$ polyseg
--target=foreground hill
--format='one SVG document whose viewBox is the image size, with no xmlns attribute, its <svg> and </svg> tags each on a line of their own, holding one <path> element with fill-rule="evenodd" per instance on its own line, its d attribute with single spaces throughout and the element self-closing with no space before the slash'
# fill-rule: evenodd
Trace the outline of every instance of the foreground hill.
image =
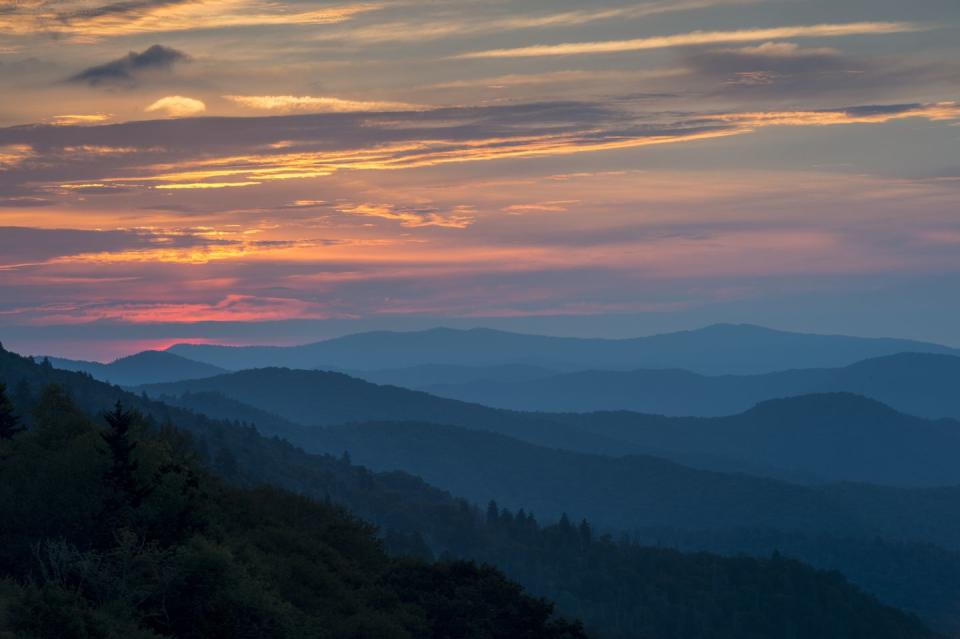
<svg viewBox="0 0 960 639">
<path fill-rule="evenodd" d="M 960 422 L 929 420 L 904 415 L 874 401 L 847 394 L 826 394 L 770 401 L 738 415 L 711 419 L 661 417 L 636 413 L 555 414 L 503 411 L 391 386 L 380 386 L 337 373 L 283 369 L 257 369 L 192 381 L 142 387 L 152 396 L 178 397 L 186 393 L 216 393 L 307 427 L 377 421 L 411 421 L 453 425 L 495 432 L 544 446 L 605 455 L 651 454 L 707 469 L 744 472 L 782 478 L 855 481 L 907 486 L 960 485 L 960 468 L 954 451 L 960 450 Z M 190 407 L 206 412 L 202 405 L 194 402 Z M 221 417 L 236 418 L 236 414 L 213 413 Z"/>
<path fill-rule="evenodd" d="M 54 388 L 35 394 L 49 382 L 68 390 L 86 410 L 102 411 L 118 399 L 145 412 L 148 423 L 172 422 L 190 432 L 200 460 L 236 485 L 280 485 L 302 494 L 346 504 L 356 513 L 382 526 L 388 547 L 396 553 L 471 558 L 500 566 L 536 593 L 558 600 L 563 611 L 582 616 L 601 638 L 652 636 L 666 639 L 791 638 L 798 636 L 834 636 L 908 639 L 931 636 L 923 626 L 851 588 L 839 575 L 814 572 L 795 561 L 728 559 L 706 554 L 687 555 L 592 537 L 588 527 L 563 524 L 542 528 L 527 514 L 488 509 L 486 514 L 403 473 L 378 474 L 331 457 L 309 455 L 279 440 L 263 438 L 252 429 L 212 420 L 136 396 L 77 374 L 42 366 L 0 350 L 0 380 L 9 386 L 17 408 L 46 447 L 62 445 L 65 438 L 43 427 L 46 414 L 58 419 L 74 412 L 68 397 Z M 57 514 L 64 523 L 75 513 L 89 521 L 94 513 L 72 498 L 75 486 L 81 500 L 96 498 L 97 490 L 87 490 L 76 471 L 85 467 L 81 457 L 69 454 L 49 460 L 69 481 L 54 480 L 59 488 L 48 493 L 57 499 L 28 515 Z M 282 511 L 289 498 L 267 492 L 258 508 L 238 507 L 240 544 L 256 536 L 255 548 L 243 549 L 245 560 L 255 560 L 267 548 L 286 548 L 294 541 L 290 536 L 271 540 L 259 532 L 277 520 L 287 529 L 286 519 L 275 519 L 271 508 Z M 24 624 L 44 621 L 41 608 L 8 607 L 21 594 L 16 583 L 0 582 L 5 595 L 0 606 L 0 623 L 11 624 L 11 612 Z M 935 582 L 923 582 L 923 571 L 912 571 L 912 555 L 891 545 L 871 558 L 871 564 L 917 574 L 916 591 L 921 593 Z M 203 635 L 198 624 L 190 636 L 230 636 L 231 627 L 249 617 L 214 616 L 219 629 Z M 28 462 L 19 484 L 0 483 L 14 492 L 0 490 L 0 498 L 31 493 L 21 489 L 36 469 Z M 460 624 L 456 633 L 445 627 L 440 635 L 422 631 L 417 636 L 467 637 L 469 629 Z M 290 574 L 297 576 L 297 593 L 305 594 L 302 556 Z M 82 608 L 53 620 L 62 624 L 84 619 Z M 419 603 L 440 606 L 442 615 L 451 613 L 442 595 Z M 442 575 L 432 581 L 438 588 L 451 587 L 452 579 Z M 457 606 L 455 619 L 469 618 L 469 602 L 465 608 Z M 177 442 L 173 428 L 164 427 L 164 441 Z M 297 517 L 310 513 L 309 502 L 296 508 Z M 463 594 L 473 602 L 485 600 L 467 589 Z M 232 591 L 226 591 L 220 605 L 230 605 Z M 121 636 L 143 637 L 125 627 Z M 351 527 L 337 531 L 354 540 Z M 886 592 L 897 590 L 881 583 L 876 590 Z M 151 444 L 138 444 L 139 451 L 155 449 Z M 18 561 L 30 561 L 28 556 L 17 552 Z M 411 595 L 426 591 L 414 584 Z M 230 575 L 233 585 L 245 583 Z M 15 504 L 31 503 L 18 496 Z M 56 410 L 42 410 L 52 402 Z"/>
<path fill-rule="evenodd" d="M 746 325 L 715 325 L 703 329 L 628 339 L 588 339 L 526 335 L 486 329 L 461 330 L 439 329 L 416 332 L 370 332 L 294 347 L 233 347 L 183 344 L 170 347 L 169 352 L 231 370 L 276 366 L 305 369 L 364 370 L 386 369 L 431 364 L 470 366 L 520 364 L 567 370 L 594 369 L 681 368 L 708 374 L 749 374 L 787 369 L 844 366 L 864 359 L 903 352 L 957 353 L 947 347 L 917 341 L 793 333 Z"/>
<path fill-rule="evenodd" d="M 146 351 L 127 357 L 118 359 L 108 364 L 58 358 L 47 358 L 53 366 L 61 369 L 88 373 L 96 379 L 121 386 L 129 386 L 194 379 L 213 376 L 223 373 L 224 369 L 209 364 L 198 362 L 164 351 Z"/>
<path fill-rule="evenodd" d="M 329 504 L 321 504 L 275 488 L 241 489 L 228 487 L 206 474 L 195 461 L 182 435 L 170 429 L 144 433 L 136 415 L 116 408 L 101 427 L 75 409 L 65 396 L 54 390 L 38 401 L 31 431 L 0 442 L 0 523 L 0 634 L 22 637 L 115 637 L 150 638 L 315 637 L 396 638 L 433 637 L 586 639 L 580 627 L 553 618 L 551 605 L 527 596 L 493 569 L 462 563 L 429 564 L 388 558 L 375 537 L 373 528 Z M 922 629 L 894 611 L 876 610 L 875 623 L 899 623 L 903 631 L 922 636 Z"/>
<path fill-rule="evenodd" d="M 501 379 L 494 375 L 481 375 L 466 381 L 451 379 L 430 383 L 411 375 L 405 379 L 399 372 L 380 377 L 440 396 L 514 410 L 560 412 L 585 412 L 611 410 L 625 410 L 677 416 L 718 416 L 739 413 L 764 400 L 824 392 L 851 392 L 875 399 L 903 412 L 929 418 L 960 417 L 960 395 L 956 391 L 956 380 L 960 378 L 960 357 L 928 353 L 902 353 L 863 361 L 842 368 L 793 370 L 757 375 L 708 376 L 681 370 L 591 371 L 541 376 L 527 380 Z M 358 375 L 378 382 L 376 374 L 372 377 L 362 373 Z"/>
</svg>

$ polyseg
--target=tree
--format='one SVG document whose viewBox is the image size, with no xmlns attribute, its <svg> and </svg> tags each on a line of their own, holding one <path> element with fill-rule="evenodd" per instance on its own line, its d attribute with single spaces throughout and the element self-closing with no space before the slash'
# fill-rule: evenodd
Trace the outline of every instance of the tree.
<svg viewBox="0 0 960 639">
<path fill-rule="evenodd" d="M 586 519 L 582 519 L 582 520 L 579 526 L 579 533 L 581 538 L 581 542 L 584 547 L 589 546 L 592 540 L 592 530 L 589 524 Z"/>
<path fill-rule="evenodd" d="M 24 430 L 20 423 L 19 418 L 15 415 L 12 403 L 6 394 L 6 385 L 0 382 L 0 440 L 7 440 L 11 439 L 18 433 Z"/>
<path fill-rule="evenodd" d="M 118 401 L 113 410 L 104 416 L 109 428 L 101 436 L 108 446 L 111 464 L 104 477 L 105 481 L 115 492 L 115 500 L 120 502 L 117 506 L 124 505 L 134 509 L 138 508 L 143 500 L 151 491 L 149 487 L 141 487 L 135 476 L 138 465 L 132 454 L 138 443 L 132 440 L 130 431 L 136 420 L 136 414 L 123 408 L 122 404 Z"/>
<path fill-rule="evenodd" d="M 486 512 L 486 520 L 487 524 L 492 526 L 497 524 L 499 520 L 500 515 L 498 506 L 495 500 L 491 500 L 488 504 Z"/>
</svg>

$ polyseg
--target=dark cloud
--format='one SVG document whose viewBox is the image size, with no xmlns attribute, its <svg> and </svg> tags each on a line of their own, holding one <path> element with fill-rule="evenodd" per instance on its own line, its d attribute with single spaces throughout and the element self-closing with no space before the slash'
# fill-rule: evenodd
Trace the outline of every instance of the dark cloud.
<svg viewBox="0 0 960 639">
<path fill-rule="evenodd" d="M 125 56 L 107 63 L 89 68 L 71 77 L 68 81 L 76 83 L 84 83 L 92 86 L 111 85 L 130 86 L 135 84 L 143 74 L 153 71 L 169 70 L 177 63 L 188 61 L 190 57 L 184 52 L 157 44 L 140 53 L 131 51 Z"/>
<path fill-rule="evenodd" d="M 687 56 L 686 62 L 699 72 L 720 75 L 734 75 L 744 73 L 764 73 L 782 75 L 789 75 L 831 72 L 856 69 L 859 65 L 836 50 L 823 48 L 813 49 L 804 49 L 790 43 L 768 43 L 759 46 L 694 52 Z"/>
<path fill-rule="evenodd" d="M 717 87 L 716 92 L 722 94 L 748 94 L 752 96 L 778 98 L 808 97 L 828 93 L 850 96 L 844 99 L 869 99 L 894 93 L 907 86 L 917 88 L 922 84 L 931 85 L 955 82 L 960 73 L 955 62 L 943 60 L 911 61 L 858 57 L 830 48 L 804 48 L 794 44 L 771 42 L 756 46 L 692 51 L 685 56 L 684 62 L 701 80 Z"/>
</svg>

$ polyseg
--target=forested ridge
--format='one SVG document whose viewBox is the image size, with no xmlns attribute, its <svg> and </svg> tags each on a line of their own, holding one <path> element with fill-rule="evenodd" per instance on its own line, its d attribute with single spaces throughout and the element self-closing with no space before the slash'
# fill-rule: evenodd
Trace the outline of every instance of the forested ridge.
<svg viewBox="0 0 960 639">
<path fill-rule="evenodd" d="M 263 428 L 278 426 L 274 432 L 312 451 L 311 428 L 367 422 L 419 422 L 494 432 L 535 445 L 610 457 L 646 454 L 702 469 L 808 483 L 848 481 L 906 488 L 960 485 L 960 475 L 953 451 L 960 447 L 960 421 L 924 419 L 896 411 L 878 401 L 846 392 L 819 392 L 768 399 L 739 414 L 708 418 L 668 417 L 624 411 L 604 411 L 593 413 L 538 413 L 506 410 L 444 398 L 400 387 L 378 385 L 347 375 L 325 371 L 268 368 L 241 371 L 207 378 L 140 387 L 151 395 L 177 404 L 184 395 L 193 395 L 193 405 L 207 412 L 224 408 L 197 401 L 196 394 L 209 398 L 215 393 L 277 416 L 308 430 L 264 423 Z M 948 395 L 950 375 L 939 391 Z M 912 358 L 893 358 L 908 367 Z M 559 394 L 576 395 L 576 389 L 566 388 Z"/>
<path fill-rule="evenodd" d="M 45 388 L 35 405 L 27 432 L 4 429 L 0 452 L 0 636 L 77 638 L 98 637 L 218 637 L 494 638 L 535 638 L 578 639 L 586 636 L 578 626 L 554 617 L 551 604 L 529 597 L 494 569 L 464 562 L 430 563 L 386 555 L 371 526 L 338 507 L 270 487 L 238 488 L 226 485 L 201 469 L 189 439 L 173 427 L 148 430 L 140 416 L 117 406 L 99 425 L 78 410 L 60 387 Z"/>
<path fill-rule="evenodd" d="M 536 594 L 554 599 L 564 615 L 581 617 L 596 637 L 773 637 L 822 636 L 910 638 L 933 636 L 920 622 L 860 592 L 835 573 L 823 573 L 786 558 L 737 559 L 653 549 L 594 534 L 588 523 L 563 521 L 543 528 L 530 515 L 491 508 L 485 513 L 402 473 L 373 473 L 342 458 L 307 455 L 285 442 L 263 438 L 253 428 L 211 420 L 128 394 L 79 375 L 56 370 L 7 353 L 0 353 L 0 379 L 10 384 L 13 407 L 30 429 L 13 437 L 14 448 L 37 446 L 49 430 L 43 424 L 51 400 L 69 405 L 71 396 L 89 412 L 98 414 L 118 399 L 146 414 L 137 435 L 146 438 L 140 452 L 184 441 L 174 425 L 192 433 L 190 448 L 202 463 L 240 488 L 225 487 L 199 469 L 191 472 L 216 486 L 208 514 L 213 521 L 253 513 L 255 518 L 225 523 L 214 529 L 227 534 L 214 540 L 232 550 L 249 548 L 246 527 L 261 521 L 268 554 L 284 551 L 288 527 L 295 537 L 298 517 L 307 512 L 343 513 L 332 505 L 315 507 L 309 500 L 257 486 L 268 482 L 317 499 L 347 505 L 355 515 L 378 523 L 392 554 L 444 560 L 465 557 L 497 565 Z M 76 436 L 87 457 L 67 446 L 70 463 L 93 462 L 86 479 L 102 483 L 105 446 L 99 431 L 105 427 L 75 409 L 54 411 L 75 416 L 76 424 L 86 424 Z M 377 551 L 375 557 L 386 566 L 403 566 L 428 593 L 457 581 L 441 572 L 462 564 L 441 563 L 437 568 L 391 560 Z M 70 517 L 90 518 L 89 510 L 79 506 L 96 493 L 69 475 L 81 494 L 75 508 L 50 508 L 70 530 L 95 538 L 100 521 L 74 526 Z M 25 580 L 25 575 L 43 572 L 34 566 L 10 573 L 4 587 L 27 604 L 41 586 Z M 33 464 L 16 474 L 23 481 L 43 481 L 42 473 L 64 473 L 62 455 L 51 455 L 51 466 Z M 190 473 L 162 472 L 164 490 L 152 490 L 145 503 L 183 488 Z M 17 610 L 32 610 L 18 604 L 6 610 L 7 623 L 43 617 L 34 612 L 18 617 Z M 97 617 L 104 611 L 83 599 L 75 618 Z M 349 537 L 361 536 L 375 547 L 367 527 L 354 520 Z M 431 624 L 431 608 L 418 600 L 420 622 Z M 169 535 L 169 515 L 154 519 L 159 531 Z M 43 528 L 30 543 L 47 543 L 50 529 Z M 91 546 L 96 552 L 118 552 L 120 541 L 106 547 Z M 473 568 L 472 579 L 494 579 L 489 572 Z M 272 511 L 286 503 L 294 514 L 286 518 Z M 264 556 L 237 554 L 262 567 Z M 163 464 L 143 464 L 151 479 Z M 294 611 L 295 623 L 313 623 Z M 556 632 L 577 633 L 575 628 L 560 626 Z M 62 385 L 59 391 L 46 387 L 51 381 Z M 20 498 L 2 508 L 16 508 Z M 62 503 L 72 503 L 66 490 Z M 34 494 L 54 490 L 49 485 Z M 262 498 L 270 504 L 250 504 Z"/>
</svg>

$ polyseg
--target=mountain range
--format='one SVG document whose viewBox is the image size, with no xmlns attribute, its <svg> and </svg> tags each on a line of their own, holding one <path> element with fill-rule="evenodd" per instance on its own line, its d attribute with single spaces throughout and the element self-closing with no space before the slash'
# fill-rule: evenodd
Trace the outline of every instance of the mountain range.
<svg viewBox="0 0 960 639">
<path fill-rule="evenodd" d="M 960 484 L 960 467 L 953 452 L 960 449 L 960 421 L 929 420 L 900 413 L 878 402 L 848 393 L 818 394 L 764 402 L 738 415 L 714 418 L 667 417 L 627 412 L 605 412 L 581 414 L 528 413 L 495 409 L 392 386 L 377 385 L 339 373 L 272 368 L 243 371 L 197 380 L 139 387 L 152 396 L 176 403 L 181 395 L 215 394 L 208 399 L 194 397 L 189 407 L 230 419 L 243 413 L 242 407 L 229 414 L 210 402 L 218 395 L 288 420 L 298 427 L 277 432 L 310 449 L 310 428 L 365 422 L 423 422 L 492 432 L 542 446 L 609 456 L 640 454 L 659 456 L 705 469 L 761 475 L 797 481 L 852 481 L 905 486 L 934 486 Z"/>
<path fill-rule="evenodd" d="M 445 382 L 410 383 L 418 378 L 412 374 L 408 380 L 398 371 L 385 375 L 358 373 L 362 377 L 374 381 L 393 379 L 393 383 L 419 389 L 435 395 L 502 408 L 527 411 L 584 412 L 607 410 L 626 410 L 665 415 L 705 417 L 736 414 L 764 400 L 815 393 L 850 392 L 875 399 L 906 413 L 929 418 L 951 417 L 960 419 L 960 395 L 957 391 L 957 381 L 960 377 L 960 356 L 927 353 L 901 353 L 865 360 L 840 368 L 797 369 L 763 374 L 709 376 L 678 369 L 619 371 L 584 371 L 560 374 L 544 374 L 532 379 L 502 379 L 492 370 L 474 369 L 472 379 L 461 373 L 461 381 L 450 380 Z"/>
<path fill-rule="evenodd" d="M 519 513 L 485 514 L 403 472 L 374 473 L 347 460 L 307 454 L 277 438 L 264 437 L 248 426 L 212 419 L 103 384 L 83 375 L 38 364 L 0 349 L 0 381 L 9 387 L 14 406 L 30 428 L 30 442 L 13 450 L 58 456 L 47 464 L 67 478 L 83 460 L 62 448 L 66 435 L 95 446 L 101 439 L 74 418 L 73 404 L 95 416 L 120 401 L 145 415 L 145 426 L 158 425 L 164 443 L 147 443 L 145 451 L 192 448 L 212 471 L 239 485 L 273 484 L 303 495 L 348 505 L 351 511 L 376 523 L 386 534 L 385 545 L 400 554 L 434 552 L 496 564 L 528 586 L 532 592 L 558 600 L 561 612 L 581 616 L 600 637 L 650 636 L 673 637 L 741 637 L 746 626 L 758 637 L 788 639 L 792 632 L 845 632 L 849 637 L 899 638 L 932 636 L 913 618 L 905 618 L 852 588 L 836 573 L 817 573 L 785 559 L 727 559 L 703 553 L 692 555 L 616 543 L 604 535 L 593 542 L 588 528 L 559 525 L 542 529 Z M 924 491 L 850 487 L 849 498 L 883 525 L 871 531 L 863 512 L 844 515 L 866 538 L 884 530 L 895 538 L 912 534 L 930 541 L 956 538 L 956 496 L 950 491 Z M 943 578 L 930 576 L 922 569 L 931 553 L 914 546 L 883 545 L 870 558 L 861 584 L 890 602 L 920 611 L 946 632 L 954 628 L 941 594 L 957 591 Z M 717 474 L 704 473 L 708 483 L 691 489 L 707 497 Z M 741 497 L 740 513 L 751 510 L 749 491 Z M 73 510 L 53 510 L 69 526 Z M 909 585 L 907 596 L 897 591 L 904 586 L 904 569 Z M 683 624 L 674 623 L 679 618 L 690 620 L 697 632 Z M 819 547 L 829 550 L 834 544 L 822 537 Z M 673 503 L 668 507 L 682 513 L 684 503 Z M 658 466 L 676 469 L 676 465 L 657 461 Z M 940 592 L 940 596 L 923 597 L 925 592 Z M 813 515 L 807 525 L 817 526 Z M 466 431 L 487 438 L 487 433 Z"/>
<path fill-rule="evenodd" d="M 433 365 L 479 366 L 522 365 L 569 371 L 592 369 L 621 370 L 679 368 L 706 374 L 753 374 L 787 369 L 845 366 L 864 359 L 905 352 L 960 354 L 955 350 L 941 345 L 908 340 L 794 333 L 747 325 L 718 324 L 701 329 L 628 339 L 596 339 L 527 335 L 487 329 L 458 330 L 442 328 L 416 332 L 374 332 L 357 334 L 300 346 L 259 346 L 237 347 L 210 345 L 180 344 L 169 347 L 168 352 L 230 370 L 277 366 L 304 369 L 371 370 Z"/>
</svg>

